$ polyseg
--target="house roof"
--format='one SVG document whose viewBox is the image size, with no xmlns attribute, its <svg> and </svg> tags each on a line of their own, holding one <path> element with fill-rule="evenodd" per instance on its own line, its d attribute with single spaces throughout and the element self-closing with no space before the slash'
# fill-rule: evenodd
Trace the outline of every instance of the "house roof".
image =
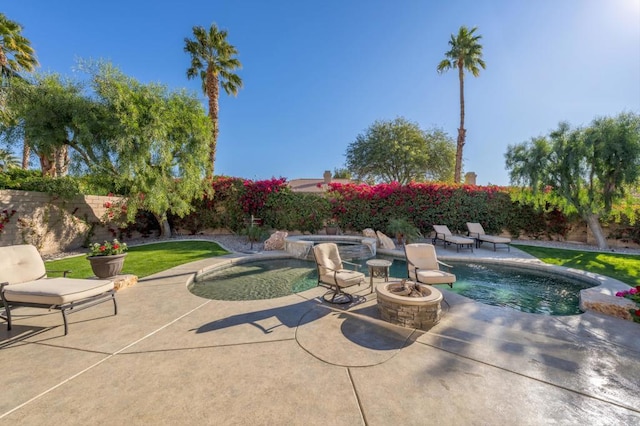
<svg viewBox="0 0 640 426">
<path fill-rule="evenodd" d="M 303 178 L 299 179 L 293 179 L 288 182 L 289 186 L 293 192 L 316 193 L 318 194 L 326 191 L 327 186 L 324 178 Z M 351 179 L 331 179 L 330 182 L 333 183 L 340 183 L 345 184 L 352 183 Z"/>
</svg>

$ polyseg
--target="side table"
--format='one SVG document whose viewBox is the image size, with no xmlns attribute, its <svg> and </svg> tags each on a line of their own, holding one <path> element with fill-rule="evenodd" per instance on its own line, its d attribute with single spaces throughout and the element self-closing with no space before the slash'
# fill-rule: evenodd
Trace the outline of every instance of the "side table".
<svg viewBox="0 0 640 426">
<path fill-rule="evenodd" d="M 374 292 L 373 291 L 373 278 L 376 277 L 385 279 L 385 282 L 387 282 L 389 278 L 389 271 L 392 261 L 381 259 L 372 259 L 365 262 L 368 267 L 368 270 L 370 278 L 370 293 Z"/>
</svg>

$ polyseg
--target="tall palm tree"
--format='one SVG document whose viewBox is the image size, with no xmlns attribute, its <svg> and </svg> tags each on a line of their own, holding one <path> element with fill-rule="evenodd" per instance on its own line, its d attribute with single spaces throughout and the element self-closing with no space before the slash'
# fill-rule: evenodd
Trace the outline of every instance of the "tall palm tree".
<svg viewBox="0 0 640 426">
<path fill-rule="evenodd" d="M 0 81 L 3 91 L 0 95 L 0 110 L 3 120 L 7 118 L 4 101 L 5 89 L 11 77 L 20 77 L 19 72 L 25 71 L 32 72 L 38 64 L 34 51 L 30 44 L 30 41 L 22 35 L 22 27 L 14 21 L 10 20 L 2 13 L 0 13 Z M 30 153 L 30 148 L 26 138 L 23 143 L 23 157 L 22 164 L 24 169 L 28 168 L 28 160 Z"/>
<path fill-rule="evenodd" d="M 20 71 L 25 71 L 29 72 L 33 71 L 38 64 L 34 51 L 30 44 L 29 40 L 22 35 L 22 27 L 17 23 L 8 19 L 3 13 L 0 13 L 0 70 L 3 80 L 7 77 L 17 76 Z"/>
<path fill-rule="evenodd" d="M 193 26 L 194 39 L 185 38 L 185 44 L 184 51 L 191 55 L 191 65 L 187 70 L 188 80 L 199 76 L 202 80 L 204 94 L 208 97 L 209 115 L 213 126 L 213 130 L 210 145 L 210 163 L 207 173 L 209 177 L 213 175 L 218 134 L 219 86 L 223 88 L 227 94 L 237 95 L 238 90 L 242 87 L 242 79 L 232 71 L 241 68 L 241 63 L 235 56 L 238 52 L 234 46 L 230 45 L 226 39 L 227 31 L 218 29 L 216 25 L 212 24 L 208 31 L 200 26 Z"/>
<path fill-rule="evenodd" d="M 458 132 L 454 179 L 455 183 L 461 183 L 462 155 L 466 137 L 466 130 L 464 126 L 465 111 L 464 104 L 464 70 L 469 71 L 474 77 L 478 77 L 480 72 L 480 68 L 485 69 L 485 63 L 482 58 L 482 46 L 479 42 L 482 36 L 474 34 L 478 27 L 475 27 L 470 30 L 465 26 L 461 26 L 457 35 L 452 34 L 449 42 L 450 50 L 445 53 L 445 58 L 439 64 L 437 68 L 438 73 L 442 73 L 450 69 L 457 68 L 458 70 L 460 90 L 460 125 Z"/>
</svg>

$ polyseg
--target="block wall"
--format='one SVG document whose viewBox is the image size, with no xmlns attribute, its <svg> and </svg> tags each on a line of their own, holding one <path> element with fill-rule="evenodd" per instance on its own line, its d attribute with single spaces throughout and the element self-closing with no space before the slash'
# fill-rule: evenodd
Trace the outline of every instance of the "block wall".
<svg viewBox="0 0 640 426">
<path fill-rule="evenodd" d="M 107 210 L 104 203 L 117 201 L 117 197 L 95 196 L 78 196 L 71 200 L 63 200 L 58 197 L 39 192 L 10 190 L 0 190 L 0 211 L 15 212 L 0 232 L 0 246 L 5 246 L 17 244 L 32 244 L 39 248 L 40 254 L 47 254 L 78 249 L 82 247 L 87 241 L 94 242 L 113 238 L 108 229 L 111 224 L 102 222 Z"/>
</svg>

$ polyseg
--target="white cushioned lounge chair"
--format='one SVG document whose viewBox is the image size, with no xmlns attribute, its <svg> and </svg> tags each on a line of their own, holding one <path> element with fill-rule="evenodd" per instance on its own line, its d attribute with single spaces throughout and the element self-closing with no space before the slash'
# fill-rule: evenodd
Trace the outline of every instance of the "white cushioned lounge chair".
<svg viewBox="0 0 640 426">
<path fill-rule="evenodd" d="M 362 284 L 365 280 L 365 275 L 360 272 L 345 269 L 343 264 L 353 265 L 356 269 L 359 265 L 341 260 L 337 245 L 334 243 L 322 243 L 313 246 L 313 252 L 317 267 L 318 273 L 318 285 L 330 289 L 323 297 L 326 302 L 339 304 L 352 303 L 353 297 L 351 294 L 344 292 L 344 288 Z M 331 294 L 331 300 L 326 298 Z"/>
<path fill-rule="evenodd" d="M 434 246 L 438 240 L 443 241 L 445 249 L 449 244 L 456 244 L 456 251 L 458 251 L 462 248 L 467 248 L 473 251 L 474 240 L 470 238 L 454 235 L 450 231 L 446 225 L 433 225 L 435 232 L 435 236 L 433 239 Z"/>
<path fill-rule="evenodd" d="M 511 239 L 504 237 L 494 236 L 485 234 L 485 231 L 480 223 L 466 223 L 468 230 L 468 235 L 476 239 L 476 247 L 479 248 L 483 242 L 493 243 L 494 252 L 498 248 L 507 248 L 508 251 L 510 251 L 510 247 Z M 497 244 L 504 245 L 504 247 L 497 247 Z"/>
<path fill-rule="evenodd" d="M 66 273 L 64 278 L 47 278 L 44 262 L 35 246 L 29 245 L 15 245 L 0 248 L 0 295 L 4 308 L 4 315 L 0 315 L 0 319 L 6 319 L 8 331 L 12 328 L 11 312 L 14 307 L 25 306 L 60 310 L 63 317 L 65 336 L 68 332 L 67 313 L 73 313 L 106 301 L 112 300 L 114 305 L 114 316 L 117 312 L 114 284 L 112 280 L 83 279 L 67 278 Z"/>
<path fill-rule="evenodd" d="M 440 269 L 440 265 L 450 268 L 452 267 L 438 260 L 435 248 L 432 244 L 418 243 L 408 244 L 404 246 L 407 263 L 408 273 L 408 278 L 414 282 L 427 284 L 429 285 L 448 284 L 451 288 L 456 280 L 456 275 Z"/>
</svg>

